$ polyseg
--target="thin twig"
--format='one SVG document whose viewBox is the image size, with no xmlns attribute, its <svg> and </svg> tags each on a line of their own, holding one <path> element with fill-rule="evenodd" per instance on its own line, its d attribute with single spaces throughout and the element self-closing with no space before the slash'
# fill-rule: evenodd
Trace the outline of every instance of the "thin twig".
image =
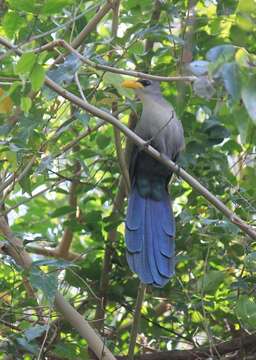
<svg viewBox="0 0 256 360">
<path fill-rule="evenodd" d="M 83 43 L 85 38 L 95 29 L 98 24 L 102 19 L 110 10 L 113 7 L 115 0 L 111 1 L 112 0 L 108 0 L 100 9 L 92 19 L 88 22 L 84 28 L 72 42 L 71 45 L 73 48 L 77 48 Z M 63 59 L 64 55 L 62 54 L 55 60 L 54 64 L 58 63 Z"/>
<path fill-rule="evenodd" d="M 74 54 L 84 63 L 93 68 L 110 72 L 120 74 L 126 75 L 134 77 L 152 80 L 169 82 L 178 81 L 194 81 L 198 78 L 195 76 L 173 76 L 169 77 L 153 75 L 148 74 L 141 72 L 116 68 L 111 66 L 104 65 L 95 63 L 79 53 L 78 51 L 64 41 L 65 40 L 59 39 L 35 49 L 31 50 L 35 53 L 41 52 L 47 50 L 60 46 L 66 48 L 70 52 Z M 22 55 L 22 51 L 16 48 L 7 40 L 1 37 L 0 38 L 0 43 L 5 46 L 9 48 L 13 48 L 18 55 Z"/>
</svg>

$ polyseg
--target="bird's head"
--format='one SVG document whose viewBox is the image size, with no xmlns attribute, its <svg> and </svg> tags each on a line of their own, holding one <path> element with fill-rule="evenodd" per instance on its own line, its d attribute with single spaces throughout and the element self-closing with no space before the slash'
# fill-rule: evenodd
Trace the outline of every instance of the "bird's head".
<svg viewBox="0 0 256 360">
<path fill-rule="evenodd" d="M 125 80 L 122 84 L 123 87 L 133 89 L 140 99 L 144 100 L 143 99 L 148 96 L 156 96 L 160 94 L 161 94 L 160 87 L 160 85 L 158 81 L 149 80 L 145 79 L 140 79 L 138 80 Z"/>
</svg>

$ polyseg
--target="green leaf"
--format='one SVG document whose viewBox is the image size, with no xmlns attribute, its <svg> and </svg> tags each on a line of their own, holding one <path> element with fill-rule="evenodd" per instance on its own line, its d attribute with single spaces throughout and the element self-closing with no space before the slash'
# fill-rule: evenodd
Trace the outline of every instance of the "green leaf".
<svg viewBox="0 0 256 360">
<path fill-rule="evenodd" d="M 40 289 L 43 293 L 46 300 L 51 304 L 53 304 L 53 303 L 57 289 L 58 284 L 57 279 L 57 273 L 52 273 L 48 274 L 34 267 L 33 266 L 29 274 L 29 280 L 34 289 Z"/>
<path fill-rule="evenodd" d="M 204 317 L 202 315 L 199 311 L 193 311 L 191 315 L 191 319 L 193 323 L 202 323 L 204 321 Z"/>
<path fill-rule="evenodd" d="M 38 91 L 42 86 L 44 82 L 45 75 L 45 71 L 43 67 L 41 65 L 37 64 L 34 65 L 36 66 L 34 66 L 31 74 L 30 77 L 32 88 L 33 91 Z"/>
<path fill-rule="evenodd" d="M 62 207 L 61 207 L 57 209 L 49 214 L 52 218 L 61 216 L 71 213 L 75 213 L 76 210 L 72 207 L 68 206 L 64 206 Z"/>
<path fill-rule="evenodd" d="M 256 303 L 252 299 L 245 295 L 241 296 L 237 303 L 236 308 L 236 313 L 237 315 L 241 320 L 244 324 L 244 325 L 250 329 L 255 329 L 256 325 Z"/>
<path fill-rule="evenodd" d="M 20 75 L 24 75 L 30 72 L 32 69 L 34 65 L 36 60 L 36 56 L 34 53 L 30 52 L 31 53 L 27 53 L 23 54 L 18 62 L 15 67 L 15 70 L 16 74 Z"/>
<path fill-rule="evenodd" d="M 27 97 L 22 97 L 21 100 L 21 107 L 22 111 L 26 114 L 28 114 L 31 107 L 32 106 L 32 102 L 31 98 Z"/>
<path fill-rule="evenodd" d="M 32 195 L 32 189 L 30 177 L 28 174 L 27 176 L 23 177 L 19 182 L 20 185 L 22 189 L 22 192 L 25 193 L 25 192 L 29 194 L 30 195 Z"/>
<path fill-rule="evenodd" d="M 13 38 L 15 34 L 20 28 L 24 22 L 24 21 L 21 16 L 20 17 L 18 13 L 11 11 L 10 11 L 5 14 L 5 15 L 2 22 L 3 27 L 6 34 L 9 38 Z"/>
<path fill-rule="evenodd" d="M 247 83 L 242 85 L 242 89 L 241 93 L 243 102 L 248 113 L 250 117 L 256 125 L 256 79 L 255 77 L 251 77 L 248 81 Z"/>
<path fill-rule="evenodd" d="M 230 59 L 231 59 L 235 52 L 236 48 L 234 45 L 228 44 L 226 45 L 221 45 L 214 47 L 207 52 L 206 57 L 208 61 L 214 62 L 220 57 L 224 58 L 222 59 L 227 61 Z"/>
<path fill-rule="evenodd" d="M 14 0 L 7 0 L 7 2 L 10 6 L 11 8 L 22 11 L 29 12 L 34 12 L 35 10 L 35 0 L 22 0 L 18 1 Z"/>
<path fill-rule="evenodd" d="M 254 0 L 240 0 L 239 3 L 237 10 L 239 12 L 250 13 L 254 13 L 256 10 L 256 4 Z"/>
<path fill-rule="evenodd" d="M 199 291 L 202 291 L 206 293 L 214 293 L 218 288 L 223 281 L 225 277 L 225 273 L 220 271 L 213 270 L 207 273 L 198 280 L 198 285 Z"/>
<path fill-rule="evenodd" d="M 121 85 L 124 80 L 124 79 L 121 75 L 108 72 L 104 74 L 103 79 L 104 83 L 107 85 L 112 85 L 118 92 L 121 96 L 124 96 L 129 98 L 133 98 L 134 96 L 134 94 L 132 90 L 122 87 Z"/>
<path fill-rule="evenodd" d="M 235 100 L 239 100 L 241 95 L 241 80 L 238 65 L 234 62 L 230 63 L 227 63 L 222 66 L 221 71 L 222 79 L 223 77 L 225 87 L 227 91 L 232 97 Z"/>
<path fill-rule="evenodd" d="M 29 342 L 39 337 L 47 330 L 48 326 L 46 325 L 35 325 L 35 326 L 28 328 L 24 333 L 26 337 Z"/>
<path fill-rule="evenodd" d="M 38 345 L 34 344 L 30 344 L 28 340 L 24 338 L 17 337 L 16 340 L 19 345 L 28 352 L 34 354 L 38 353 L 39 350 Z"/>
<path fill-rule="evenodd" d="M 256 272 L 256 252 L 253 252 L 249 254 L 245 257 L 244 263 L 245 261 L 245 266 L 247 270 L 252 272 Z"/>
<path fill-rule="evenodd" d="M 105 148 L 110 144 L 111 140 L 111 138 L 105 135 L 101 134 L 96 137 L 96 142 L 100 149 L 104 149 Z"/>
<path fill-rule="evenodd" d="M 42 8 L 41 12 L 42 14 L 51 15 L 55 13 L 59 12 L 64 9 L 64 8 L 72 3 L 71 0 L 46 0 L 44 5 Z"/>
</svg>

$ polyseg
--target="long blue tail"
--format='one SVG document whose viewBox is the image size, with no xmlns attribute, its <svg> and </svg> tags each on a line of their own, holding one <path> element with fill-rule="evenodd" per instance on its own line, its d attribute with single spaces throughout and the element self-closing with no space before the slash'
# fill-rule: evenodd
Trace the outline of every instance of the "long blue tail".
<svg viewBox="0 0 256 360">
<path fill-rule="evenodd" d="M 174 240 L 175 230 L 175 221 L 173 215 L 169 197 L 167 192 L 163 199 L 158 201 L 148 197 L 142 197 L 139 193 L 135 185 L 134 185 L 130 194 L 128 204 L 128 209 L 126 221 L 126 226 L 125 237 L 127 249 L 127 260 L 130 268 L 133 272 L 137 273 L 141 281 L 146 284 L 152 284 L 153 286 L 160 287 L 164 286 L 175 271 L 175 244 Z"/>
</svg>

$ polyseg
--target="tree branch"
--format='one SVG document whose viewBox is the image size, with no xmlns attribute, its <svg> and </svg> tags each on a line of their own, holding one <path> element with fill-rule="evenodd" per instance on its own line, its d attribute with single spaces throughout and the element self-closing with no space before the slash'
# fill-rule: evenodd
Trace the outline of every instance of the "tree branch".
<svg viewBox="0 0 256 360">
<path fill-rule="evenodd" d="M 71 183 L 69 193 L 69 206 L 74 209 L 74 212 L 76 212 L 77 202 L 77 196 L 76 192 L 78 186 L 77 175 L 78 177 L 81 171 L 81 165 L 79 161 L 75 161 L 74 172 L 74 176 Z M 64 232 L 63 236 L 59 244 L 56 249 L 56 254 L 57 252 L 60 257 L 65 257 L 69 253 L 69 249 L 71 245 L 73 238 L 73 232 L 68 225 Z M 71 213 L 68 217 L 69 221 L 70 220 L 75 216 Z"/>
<path fill-rule="evenodd" d="M 209 359 L 211 353 L 209 348 L 202 347 L 198 349 L 184 350 L 175 350 L 151 353 L 140 355 L 135 356 L 134 360 L 198 360 Z M 252 346 L 255 346 L 256 339 L 256 335 L 254 333 L 253 335 L 249 335 L 233 339 L 229 341 L 223 342 L 217 345 L 215 350 L 213 351 L 215 355 L 219 358 L 219 356 L 235 352 L 235 351 L 244 349 L 249 351 Z M 117 359 L 120 360 L 128 360 L 128 356 L 118 356 Z"/>
</svg>

